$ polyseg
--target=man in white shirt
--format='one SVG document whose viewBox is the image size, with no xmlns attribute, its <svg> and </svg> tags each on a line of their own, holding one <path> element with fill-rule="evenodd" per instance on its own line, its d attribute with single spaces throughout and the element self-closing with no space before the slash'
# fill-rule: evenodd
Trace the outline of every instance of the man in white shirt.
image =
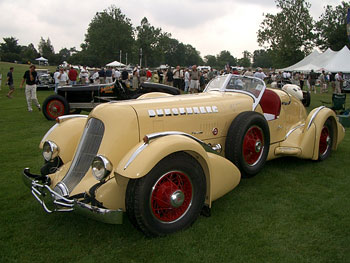
<svg viewBox="0 0 350 263">
<path fill-rule="evenodd" d="M 336 86 L 335 89 L 335 93 L 339 94 L 342 93 L 343 79 L 342 72 L 338 72 L 335 76 L 335 82 Z"/>
<path fill-rule="evenodd" d="M 263 70 L 260 68 L 259 69 L 258 67 L 257 72 L 254 73 L 254 77 L 259 78 L 262 80 L 264 80 L 266 77 L 265 73 L 261 71 Z"/>
<path fill-rule="evenodd" d="M 60 67 L 59 70 L 54 73 L 55 87 L 55 93 L 57 93 L 57 89 L 59 86 L 63 86 L 67 84 L 68 78 L 68 76 L 62 67 Z"/>
</svg>

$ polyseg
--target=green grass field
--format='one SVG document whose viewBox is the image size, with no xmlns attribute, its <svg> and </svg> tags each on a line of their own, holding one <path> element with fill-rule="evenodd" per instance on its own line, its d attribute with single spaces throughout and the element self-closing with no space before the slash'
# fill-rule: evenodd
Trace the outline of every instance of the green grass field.
<svg viewBox="0 0 350 263">
<path fill-rule="evenodd" d="M 75 214 L 46 214 L 22 182 L 21 174 L 24 167 L 31 167 L 32 172 L 38 172 L 43 162 L 38 145 L 43 135 L 54 123 L 46 120 L 43 115 L 34 108 L 32 113 L 27 112 L 24 91 L 18 89 L 20 80 L 28 66 L 15 65 L 15 83 L 16 91 L 12 100 L 5 97 L 8 90 L 4 80 L 10 64 L 0 62 L 0 71 L 3 75 L 3 81 L 0 93 L 0 143 L 1 147 L 0 198 L 0 216 L 1 220 L 0 243 L 0 262 L 169 262 L 318 262 L 350 262 L 350 174 L 349 170 L 350 144 L 350 133 L 348 129 L 345 138 L 336 152 L 323 162 L 317 162 L 292 158 L 282 158 L 268 162 L 261 173 L 250 179 L 244 179 L 236 189 L 213 203 L 211 218 L 199 217 L 192 227 L 184 231 L 162 238 L 146 238 L 132 226 L 125 216 L 123 225 L 109 225 L 94 221 Z M 331 92 L 327 94 L 312 94 L 312 103 L 309 109 L 319 106 L 321 101 L 331 101 Z M 53 91 L 38 91 L 38 97 L 40 104 Z M 350 108 L 349 99 L 346 107 Z"/>
</svg>

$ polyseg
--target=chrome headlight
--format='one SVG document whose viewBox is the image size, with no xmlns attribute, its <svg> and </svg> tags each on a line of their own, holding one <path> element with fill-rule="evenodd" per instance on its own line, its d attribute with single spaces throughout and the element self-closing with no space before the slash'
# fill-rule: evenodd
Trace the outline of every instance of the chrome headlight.
<svg viewBox="0 0 350 263">
<path fill-rule="evenodd" d="M 99 155 L 98 155 L 93 159 L 92 163 L 91 168 L 92 166 L 92 173 L 95 178 L 99 181 L 100 181 L 107 177 L 111 172 L 113 168 L 112 164 L 106 157 Z"/>
<path fill-rule="evenodd" d="M 46 161 L 50 161 L 57 157 L 59 152 L 59 148 L 58 147 L 54 142 L 50 141 L 45 141 L 45 143 L 43 145 L 43 156 Z"/>
</svg>

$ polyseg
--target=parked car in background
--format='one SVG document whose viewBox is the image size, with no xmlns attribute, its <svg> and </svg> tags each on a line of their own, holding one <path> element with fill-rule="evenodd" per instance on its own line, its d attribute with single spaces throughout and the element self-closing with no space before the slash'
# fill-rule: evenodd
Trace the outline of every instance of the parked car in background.
<svg viewBox="0 0 350 263">
<path fill-rule="evenodd" d="M 58 121 L 46 134 L 40 143 L 43 152 L 44 164 L 39 175 L 31 174 L 29 167 L 23 171 L 24 179 L 35 198 L 48 213 L 76 211 L 107 223 L 121 223 L 125 212 L 131 223 L 147 236 L 161 236 L 173 233 L 191 226 L 200 214 L 209 215 L 214 201 L 234 189 L 242 177 L 252 177 L 260 172 L 266 161 L 285 156 L 293 156 L 298 158 L 323 161 L 337 148 L 344 136 L 345 131 L 332 110 L 322 106 L 312 110 L 308 115 L 301 101 L 303 94 L 292 85 L 282 89 L 268 89 L 261 79 L 230 74 L 217 77 L 209 83 L 203 93 L 174 96 L 168 94 L 152 93 L 145 94 L 134 100 L 116 101 L 102 104 L 94 108 L 89 115 L 59 116 Z"/>
<path fill-rule="evenodd" d="M 54 120 L 58 117 L 69 114 L 77 114 L 81 112 L 81 110 L 85 110 L 89 111 L 99 104 L 115 100 L 124 100 L 136 98 L 146 93 L 153 92 L 160 92 L 173 95 L 177 95 L 181 93 L 178 89 L 171 86 L 155 83 L 145 82 L 135 89 L 131 89 L 121 81 L 115 81 L 117 82 L 106 84 L 71 85 L 59 87 L 57 94 L 49 96 L 44 100 L 42 110 L 45 117 L 49 120 Z"/>
<path fill-rule="evenodd" d="M 37 73 L 37 89 L 39 90 L 43 90 L 54 89 L 55 83 L 53 78 L 48 69 L 36 69 Z"/>
</svg>

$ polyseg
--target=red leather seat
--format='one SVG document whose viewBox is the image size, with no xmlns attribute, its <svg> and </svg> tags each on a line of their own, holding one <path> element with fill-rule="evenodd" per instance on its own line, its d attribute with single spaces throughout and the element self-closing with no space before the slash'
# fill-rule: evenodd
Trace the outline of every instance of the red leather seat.
<svg viewBox="0 0 350 263">
<path fill-rule="evenodd" d="M 273 117 L 269 119 L 275 119 L 279 116 L 281 108 L 281 102 L 280 98 L 274 91 L 267 89 L 266 89 L 260 101 L 260 105 L 262 109 L 264 114 L 270 115 L 273 116 Z"/>
</svg>

